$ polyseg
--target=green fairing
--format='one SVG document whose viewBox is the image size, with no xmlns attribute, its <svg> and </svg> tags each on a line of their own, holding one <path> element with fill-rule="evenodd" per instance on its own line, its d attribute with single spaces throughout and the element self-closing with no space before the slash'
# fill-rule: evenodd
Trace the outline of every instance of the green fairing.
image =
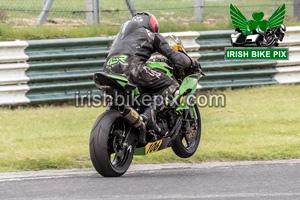
<svg viewBox="0 0 300 200">
<path fill-rule="evenodd" d="M 195 75 L 196 74 L 185 77 L 179 89 L 179 94 L 171 101 L 173 101 L 178 98 L 182 96 L 186 91 L 190 89 L 191 90 L 189 94 L 184 96 L 187 96 L 181 104 L 177 107 L 176 111 L 182 110 L 187 108 L 188 106 L 188 100 L 190 95 L 193 94 L 197 87 L 198 79 L 198 78 L 194 76 L 197 76 L 197 74 Z"/>
<path fill-rule="evenodd" d="M 170 77 L 172 77 L 173 74 L 164 66 L 169 66 L 165 63 L 161 62 L 156 62 L 154 63 L 146 63 L 149 67 L 161 69 L 165 71 L 166 71 L 166 75 Z"/>
<path fill-rule="evenodd" d="M 196 89 L 198 81 L 198 79 L 194 77 L 190 76 L 188 76 L 184 78 L 181 85 L 179 89 L 179 94 L 180 96 L 184 94 L 189 88 L 190 90 L 191 88 L 192 92 Z"/>
</svg>

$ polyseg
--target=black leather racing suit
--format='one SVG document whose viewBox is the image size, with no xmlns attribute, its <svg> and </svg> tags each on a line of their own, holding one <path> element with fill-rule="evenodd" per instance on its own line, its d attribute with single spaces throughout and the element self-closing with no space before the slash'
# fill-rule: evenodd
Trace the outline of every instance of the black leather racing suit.
<svg viewBox="0 0 300 200">
<path fill-rule="evenodd" d="M 176 51 L 171 48 L 168 43 L 161 34 L 153 33 L 146 29 L 138 23 L 134 21 L 126 21 L 121 27 L 120 31 L 115 38 L 105 64 L 104 65 L 104 72 L 115 74 L 121 74 L 126 77 L 132 82 L 140 86 L 145 92 L 156 93 L 167 97 L 167 95 L 172 94 L 178 87 L 178 83 L 164 73 L 153 69 L 145 64 L 148 59 L 150 58 L 152 53 L 158 52 L 165 56 L 173 63 L 182 67 L 191 67 L 191 61 L 189 57 L 182 53 Z"/>
</svg>

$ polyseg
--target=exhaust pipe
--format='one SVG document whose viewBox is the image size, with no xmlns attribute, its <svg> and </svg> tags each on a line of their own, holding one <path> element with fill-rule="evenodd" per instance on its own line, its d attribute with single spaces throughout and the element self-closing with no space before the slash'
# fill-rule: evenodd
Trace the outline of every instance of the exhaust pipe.
<svg viewBox="0 0 300 200">
<path fill-rule="evenodd" d="M 132 125 L 140 130 L 141 132 L 139 136 L 139 143 L 141 143 L 143 145 L 147 144 L 146 137 L 146 127 L 145 122 L 144 124 L 142 117 L 138 114 L 139 113 L 132 108 L 132 107 L 124 105 L 123 105 L 119 107 L 119 111 L 122 116 Z"/>
</svg>

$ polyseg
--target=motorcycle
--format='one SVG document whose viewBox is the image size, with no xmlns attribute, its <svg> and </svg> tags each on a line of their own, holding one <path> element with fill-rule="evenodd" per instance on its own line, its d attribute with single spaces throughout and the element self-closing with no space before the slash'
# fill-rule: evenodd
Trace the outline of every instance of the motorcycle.
<svg viewBox="0 0 300 200">
<path fill-rule="evenodd" d="M 265 33 L 263 33 L 257 29 L 258 30 L 253 30 L 252 33 L 248 34 L 243 34 L 243 33 L 239 28 L 235 29 L 235 33 L 231 35 L 231 44 L 234 46 L 250 46 L 254 44 L 257 46 L 264 46 L 268 47 L 273 46 L 278 47 L 279 45 L 279 41 L 282 42 L 285 35 L 286 27 L 283 23 L 280 27 L 268 27 L 268 28 Z"/>
<path fill-rule="evenodd" d="M 105 177 L 118 177 L 123 175 L 128 169 L 132 161 L 134 155 L 146 155 L 152 153 L 171 147 L 175 154 L 182 158 L 187 158 L 193 155 L 197 149 L 200 142 L 201 132 L 201 118 L 199 110 L 197 106 L 194 102 L 192 96 L 196 90 L 198 81 L 204 74 L 200 68 L 196 73 L 189 68 L 178 68 L 166 59 L 160 59 L 160 62 L 147 62 L 146 64 L 153 69 L 162 71 L 171 77 L 177 80 L 180 86 L 178 91 L 174 98 L 169 101 L 157 114 L 156 118 L 156 122 L 161 131 L 147 130 L 147 127 L 141 115 L 147 106 L 138 103 L 134 105 L 129 105 L 128 102 L 134 99 L 140 102 L 144 93 L 138 86 L 132 83 L 124 76 L 114 75 L 101 72 L 94 74 L 94 81 L 97 88 L 111 96 L 105 112 L 98 117 L 93 126 L 90 137 L 90 156 L 94 167 L 98 173 Z M 180 40 L 173 35 L 172 38 L 176 44 L 172 46 L 173 49 L 182 53 L 186 54 L 183 46 Z M 146 133 L 146 144 L 143 142 L 141 134 L 144 130 Z M 126 99 L 126 103 L 119 104 L 120 99 Z"/>
</svg>

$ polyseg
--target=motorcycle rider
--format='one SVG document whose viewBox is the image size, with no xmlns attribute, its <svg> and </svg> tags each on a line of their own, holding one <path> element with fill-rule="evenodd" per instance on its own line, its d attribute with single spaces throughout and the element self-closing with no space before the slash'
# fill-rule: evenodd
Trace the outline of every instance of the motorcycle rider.
<svg viewBox="0 0 300 200">
<path fill-rule="evenodd" d="M 285 35 L 286 27 L 283 23 L 280 27 L 268 27 L 265 34 L 265 39 L 267 46 L 273 45 L 277 46 L 279 45 L 278 40 L 281 41 L 282 41 Z"/>
<path fill-rule="evenodd" d="M 163 98 L 167 98 L 169 95 L 174 93 L 178 88 L 178 83 L 164 73 L 153 69 L 145 64 L 150 57 L 152 53 L 158 52 L 167 58 L 177 66 L 184 68 L 185 67 L 191 67 L 199 71 L 200 65 L 197 60 L 192 59 L 183 53 L 173 50 L 168 43 L 159 32 L 159 25 L 155 16 L 148 12 L 141 12 L 143 13 L 138 13 L 130 20 L 122 24 L 120 31 L 115 38 L 112 45 L 105 64 L 104 65 L 104 72 L 114 74 L 118 74 L 126 77 L 131 82 L 139 86 L 144 91 L 155 94 L 160 94 Z M 160 105 L 159 98 L 153 98 L 157 99 L 152 102 L 150 107 L 146 109 L 143 114 L 143 118 L 148 128 L 150 128 L 159 132 L 160 130 L 156 123 L 155 118 L 157 112 L 161 108 L 154 105 L 156 104 Z"/>
</svg>

